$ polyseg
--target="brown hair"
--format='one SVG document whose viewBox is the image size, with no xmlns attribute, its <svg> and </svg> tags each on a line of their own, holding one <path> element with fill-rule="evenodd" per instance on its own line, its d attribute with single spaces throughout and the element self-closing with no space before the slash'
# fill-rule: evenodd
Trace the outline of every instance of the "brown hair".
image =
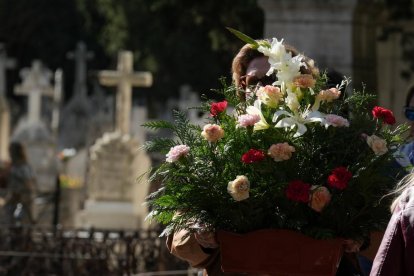
<svg viewBox="0 0 414 276">
<path fill-rule="evenodd" d="M 252 48 L 251 44 L 245 44 L 239 51 L 234 58 L 232 64 L 232 75 L 233 81 L 236 87 L 240 87 L 240 77 L 246 74 L 247 67 L 251 61 L 255 58 L 264 56 L 264 54 Z M 308 58 L 309 57 L 304 56 L 304 61 L 308 68 L 301 67 L 301 74 L 310 74 L 314 76 L 318 75 L 319 71 L 317 67 L 315 67 L 313 60 Z M 295 48 L 289 45 L 285 44 L 284 45 L 287 51 L 292 53 L 292 56 L 296 56 L 300 54 Z"/>
</svg>

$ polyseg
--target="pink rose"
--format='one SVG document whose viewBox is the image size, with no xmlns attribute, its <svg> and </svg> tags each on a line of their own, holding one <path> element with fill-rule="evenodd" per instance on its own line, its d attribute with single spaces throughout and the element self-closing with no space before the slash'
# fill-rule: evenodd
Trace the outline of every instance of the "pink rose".
<svg viewBox="0 0 414 276">
<path fill-rule="evenodd" d="M 166 158 L 166 162 L 172 163 L 178 161 L 180 158 L 188 155 L 190 149 L 191 148 L 186 145 L 178 145 L 176 146 L 171 148 L 169 152 L 167 153 Z"/>
<path fill-rule="evenodd" d="M 295 152 L 295 148 L 287 143 L 285 142 L 283 143 L 274 144 L 268 149 L 268 153 L 276 162 L 281 161 L 287 160 L 291 158 L 293 152 Z"/>
<path fill-rule="evenodd" d="M 258 114 L 243 114 L 238 117 L 238 122 L 237 126 L 241 127 L 254 126 L 255 123 L 259 122 L 261 118 L 260 117 Z"/>
<path fill-rule="evenodd" d="M 317 94 L 317 98 L 321 101 L 331 102 L 333 100 L 338 99 L 341 94 L 341 92 L 336 88 L 331 88 L 329 89 L 320 91 L 318 95 Z"/>
<path fill-rule="evenodd" d="M 316 81 L 311 74 L 303 74 L 294 78 L 293 82 L 295 86 L 302 88 L 313 88 L 315 85 Z"/>
<path fill-rule="evenodd" d="M 340 116 L 333 114 L 327 114 L 325 118 L 326 122 L 325 126 L 328 127 L 328 126 L 341 127 L 349 127 L 349 121 L 346 119 Z"/>
<path fill-rule="evenodd" d="M 326 187 L 322 186 L 312 186 L 311 191 L 311 197 L 310 202 L 309 204 L 311 208 L 317 212 L 321 212 L 329 203 L 331 199 L 331 195 L 329 191 Z"/>
<path fill-rule="evenodd" d="M 215 143 L 216 142 L 222 138 L 224 137 L 224 131 L 219 125 L 213 124 L 208 124 L 203 127 L 203 130 L 201 134 L 207 141 Z"/>
</svg>

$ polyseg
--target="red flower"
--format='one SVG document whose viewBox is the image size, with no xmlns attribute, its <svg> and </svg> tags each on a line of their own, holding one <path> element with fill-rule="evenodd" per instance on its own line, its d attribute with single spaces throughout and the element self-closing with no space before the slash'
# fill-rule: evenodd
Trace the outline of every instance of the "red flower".
<svg viewBox="0 0 414 276">
<path fill-rule="evenodd" d="M 346 188 L 348 183 L 352 177 L 352 172 L 348 171 L 346 167 L 336 167 L 331 173 L 332 174 L 328 176 L 327 184 L 333 187 L 337 189 L 342 190 Z"/>
<path fill-rule="evenodd" d="M 289 183 L 286 190 L 286 195 L 288 199 L 299 202 L 308 203 L 310 199 L 310 193 L 311 185 L 300 180 L 294 180 L 290 182 Z"/>
<path fill-rule="evenodd" d="M 227 106 L 227 101 L 223 100 L 225 101 L 214 103 L 212 103 L 210 108 L 210 112 L 211 116 L 216 116 L 220 113 L 224 112 L 226 110 Z"/>
<path fill-rule="evenodd" d="M 391 125 L 395 124 L 396 120 L 394 116 L 392 111 L 388 109 L 377 106 L 376 106 L 372 109 L 372 113 L 375 118 L 381 119 L 385 122 L 384 123 Z"/>
<path fill-rule="evenodd" d="M 249 151 L 243 154 L 241 159 L 243 163 L 250 164 L 256 162 L 262 161 L 265 157 L 265 153 L 263 151 L 254 149 L 250 149 Z"/>
</svg>

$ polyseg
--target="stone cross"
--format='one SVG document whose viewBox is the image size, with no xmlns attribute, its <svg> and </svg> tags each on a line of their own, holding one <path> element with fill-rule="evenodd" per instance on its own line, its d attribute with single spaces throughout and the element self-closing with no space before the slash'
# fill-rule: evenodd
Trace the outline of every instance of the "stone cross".
<svg viewBox="0 0 414 276">
<path fill-rule="evenodd" d="M 50 84 L 52 73 L 49 69 L 43 68 L 41 62 L 37 60 L 34 60 L 31 68 L 25 68 L 21 70 L 20 74 L 23 81 L 21 85 L 16 85 L 14 90 L 16 95 L 23 95 L 29 97 L 28 106 L 28 121 L 32 123 L 40 121 L 41 111 L 41 99 L 42 95 L 46 96 L 53 97 L 54 93 L 54 89 Z"/>
<path fill-rule="evenodd" d="M 152 85 L 152 74 L 149 72 L 133 72 L 133 54 L 129 51 L 121 51 L 118 55 L 117 71 L 109 71 L 105 70 L 98 73 L 99 83 L 105 86 L 117 86 L 116 105 L 116 130 L 123 134 L 130 134 L 130 122 L 132 99 L 132 87 L 148 87 Z"/>
<path fill-rule="evenodd" d="M 15 67 L 16 63 L 14 59 L 7 58 L 6 51 L 4 46 L 1 42 L 0 45 L 0 96 L 5 96 L 6 92 L 6 83 L 5 70 L 7 69 L 11 69 Z"/>
<path fill-rule="evenodd" d="M 85 43 L 81 41 L 77 43 L 76 50 L 67 54 L 67 58 L 75 60 L 75 76 L 74 95 L 86 96 L 87 92 L 86 80 L 87 72 L 87 60 L 93 59 L 93 52 L 87 52 L 87 48 Z"/>
</svg>

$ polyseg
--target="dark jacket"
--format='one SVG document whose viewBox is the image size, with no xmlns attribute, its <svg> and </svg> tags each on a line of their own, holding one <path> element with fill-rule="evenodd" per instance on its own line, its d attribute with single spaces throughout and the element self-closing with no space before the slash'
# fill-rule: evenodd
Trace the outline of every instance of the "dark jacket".
<svg viewBox="0 0 414 276">
<path fill-rule="evenodd" d="M 404 276 L 414 276 L 414 187 L 412 187 L 403 192 L 397 206 L 394 211 L 387 228 L 379 249 L 375 258 L 370 276 L 395 276 L 399 275 Z"/>
</svg>

